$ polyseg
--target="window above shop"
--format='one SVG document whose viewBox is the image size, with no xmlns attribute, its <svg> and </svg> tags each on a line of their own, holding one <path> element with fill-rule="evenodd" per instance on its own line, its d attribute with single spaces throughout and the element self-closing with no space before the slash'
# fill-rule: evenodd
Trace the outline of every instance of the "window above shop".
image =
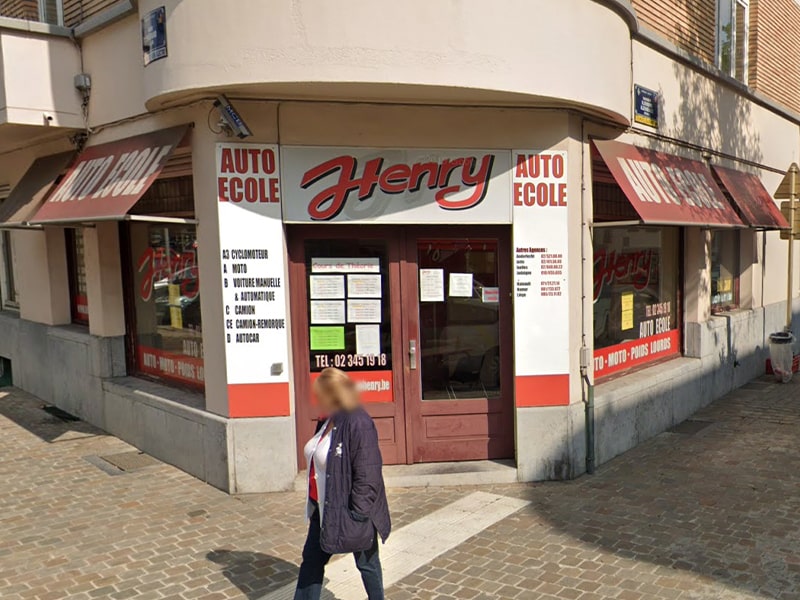
<svg viewBox="0 0 800 600">
<path fill-rule="evenodd" d="M 744 83 L 748 83 L 749 37 L 749 0 L 718 0 L 717 9 L 717 67 L 725 73 Z"/>
</svg>

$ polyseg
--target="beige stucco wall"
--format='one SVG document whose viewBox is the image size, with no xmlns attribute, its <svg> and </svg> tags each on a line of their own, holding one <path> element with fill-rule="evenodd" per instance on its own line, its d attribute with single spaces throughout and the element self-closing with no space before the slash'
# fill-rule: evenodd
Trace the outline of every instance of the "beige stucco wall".
<svg viewBox="0 0 800 600">
<path fill-rule="evenodd" d="M 85 70 L 92 75 L 92 89 L 89 116 L 90 126 L 96 126 L 146 112 L 143 82 L 143 70 L 141 28 L 139 19 L 134 15 L 86 37 L 82 40 Z"/>
<path fill-rule="evenodd" d="M 0 123 L 9 123 L 25 125 L 59 127 L 82 127 L 83 122 L 80 106 L 80 98 L 73 85 L 73 76 L 80 72 L 80 55 L 73 42 L 67 38 L 37 34 L 3 28 L 0 32 L 0 53 L 2 57 L 2 104 L 0 108 Z"/>
<path fill-rule="evenodd" d="M 630 35 L 628 23 L 616 12 L 594 0 L 509 0 L 500 9 L 480 0 L 409 0 L 399 3 L 346 0 L 338 2 L 237 0 L 235 8 L 222 9 L 215 0 L 142 0 L 138 7 L 142 15 L 161 5 L 166 5 L 170 56 L 146 67 L 143 84 L 150 109 L 223 89 L 234 95 L 288 98 L 313 98 L 501 104 L 559 103 L 589 106 L 590 110 L 623 120 L 628 111 L 627 91 L 630 77 Z"/>
</svg>

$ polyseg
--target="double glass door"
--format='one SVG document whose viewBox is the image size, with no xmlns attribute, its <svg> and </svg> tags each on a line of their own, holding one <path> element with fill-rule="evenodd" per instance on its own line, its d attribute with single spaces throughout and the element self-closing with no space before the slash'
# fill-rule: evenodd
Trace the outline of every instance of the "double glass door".
<svg viewBox="0 0 800 600">
<path fill-rule="evenodd" d="M 317 412 L 311 397 L 311 383 L 322 369 L 335 366 L 347 372 L 358 384 L 365 406 L 375 420 L 386 464 L 513 457 L 513 402 L 511 378 L 510 264 L 507 229 L 490 227 L 386 228 L 373 226 L 343 227 L 310 226 L 290 229 L 290 243 L 293 345 L 299 448 L 312 435 Z"/>
</svg>

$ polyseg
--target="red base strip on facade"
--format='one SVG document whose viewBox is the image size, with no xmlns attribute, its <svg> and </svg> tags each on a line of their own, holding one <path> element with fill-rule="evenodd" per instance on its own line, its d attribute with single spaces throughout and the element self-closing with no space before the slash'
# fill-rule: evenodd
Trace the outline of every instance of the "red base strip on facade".
<svg viewBox="0 0 800 600">
<path fill-rule="evenodd" d="M 267 417 L 290 416 L 289 383 L 263 383 L 261 384 L 228 384 L 228 412 L 230 418 Z"/>
<path fill-rule="evenodd" d="M 515 377 L 515 391 L 516 407 L 527 407 L 564 406 L 569 404 L 569 374 L 555 375 L 519 376 Z"/>
</svg>

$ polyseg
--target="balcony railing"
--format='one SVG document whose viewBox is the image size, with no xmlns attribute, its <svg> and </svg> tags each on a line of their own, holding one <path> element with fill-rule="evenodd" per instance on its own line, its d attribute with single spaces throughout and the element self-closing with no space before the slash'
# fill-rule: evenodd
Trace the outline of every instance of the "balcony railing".
<svg viewBox="0 0 800 600">
<path fill-rule="evenodd" d="M 63 0 L 0 0 L 0 17 L 4 17 L 45 23 L 53 25 L 63 25 L 64 21 Z"/>
</svg>

